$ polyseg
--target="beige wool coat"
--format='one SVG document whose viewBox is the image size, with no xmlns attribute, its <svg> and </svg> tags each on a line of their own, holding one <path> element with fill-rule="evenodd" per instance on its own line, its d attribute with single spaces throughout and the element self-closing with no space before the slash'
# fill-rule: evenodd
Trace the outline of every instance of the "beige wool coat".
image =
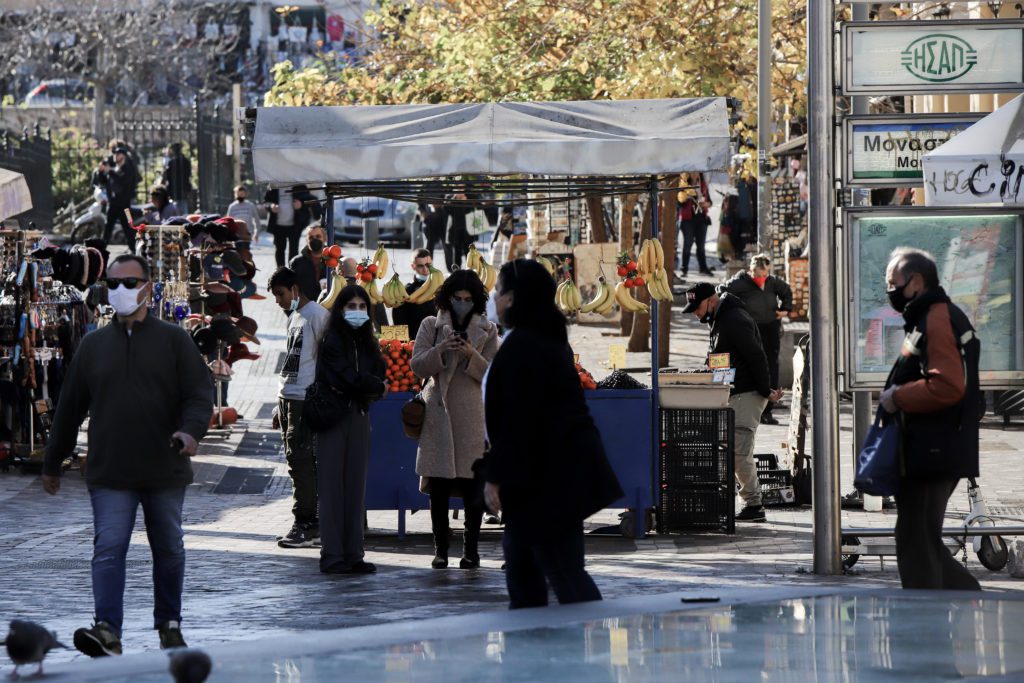
<svg viewBox="0 0 1024 683">
<path fill-rule="evenodd" d="M 473 478 L 472 464 L 483 456 L 485 440 L 482 380 L 498 348 L 498 333 L 495 324 L 474 313 L 467 327 L 467 339 L 475 351 L 470 359 L 456 351 L 442 352 L 439 347 L 454 334 L 450 312 L 442 311 L 437 316 L 424 319 L 417 334 L 410 368 L 424 382 L 430 378 L 423 391 L 426 409 L 417 455 L 415 472 L 421 477 L 420 489 L 426 493 L 429 485 L 425 478 Z"/>
</svg>

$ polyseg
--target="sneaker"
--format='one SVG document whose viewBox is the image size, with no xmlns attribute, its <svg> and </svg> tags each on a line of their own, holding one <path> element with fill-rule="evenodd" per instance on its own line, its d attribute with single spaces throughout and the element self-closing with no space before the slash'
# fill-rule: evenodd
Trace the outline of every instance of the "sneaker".
<svg viewBox="0 0 1024 683">
<path fill-rule="evenodd" d="M 483 515 L 483 523 L 490 525 L 498 525 L 502 524 L 500 517 L 488 512 Z"/>
<path fill-rule="evenodd" d="M 738 513 L 734 519 L 738 522 L 766 522 L 766 515 L 764 507 L 762 505 L 754 506 L 747 505 Z"/>
<path fill-rule="evenodd" d="M 278 545 L 283 548 L 302 548 L 313 547 L 320 537 L 318 525 L 296 522 L 288 533 L 278 541 Z"/>
<path fill-rule="evenodd" d="M 176 621 L 168 621 L 158 627 L 161 649 L 184 648 L 188 646 L 183 638 L 180 627 L 180 622 Z"/>
<path fill-rule="evenodd" d="M 108 656 L 118 656 L 122 654 L 122 647 L 120 639 L 106 622 L 98 621 L 90 628 L 81 628 L 75 631 L 73 638 L 74 646 L 82 653 L 93 658 Z"/>
</svg>

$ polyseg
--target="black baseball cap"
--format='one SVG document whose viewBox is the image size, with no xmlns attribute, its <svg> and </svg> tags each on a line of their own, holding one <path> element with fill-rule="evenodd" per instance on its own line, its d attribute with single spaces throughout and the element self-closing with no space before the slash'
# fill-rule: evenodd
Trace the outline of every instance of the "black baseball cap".
<svg viewBox="0 0 1024 683">
<path fill-rule="evenodd" d="M 699 283 L 692 286 L 685 291 L 686 300 L 687 302 L 685 306 L 682 310 L 683 313 L 692 313 L 699 307 L 702 302 L 716 293 L 715 287 L 708 283 Z"/>
</svg>

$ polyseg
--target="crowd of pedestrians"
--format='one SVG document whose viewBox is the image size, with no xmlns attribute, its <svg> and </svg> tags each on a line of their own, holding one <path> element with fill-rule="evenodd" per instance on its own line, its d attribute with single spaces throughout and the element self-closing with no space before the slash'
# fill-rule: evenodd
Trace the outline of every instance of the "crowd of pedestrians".
<svg viewBox="0 0 1024 683">
<path fill-rule="evenodd" d="M 567 320 L 555 303 L 555 281 L 539 262 L 520 258 L 519 232 L 511 210 L 499 215 L 493 245 L 502 242 L 506 256 L 490 296 L 475 272 L 457 268 L 474 238 L 468 230 L 466 195 L 454 195 L 454 204 L 421 206 L 428 247 L 413 252 L 411 294 L 424 285 L 433 266 L 432 246 L 442 242 L 451 274 L 430 301 L 397 308 L 394 323 L 407 325 L 415 344 L 410 366 L 422 383 L 423 420 L 414 468 L 430 512 L 434 551 L 430 566 L 438 571 L 450 566 L 450 503 L 461 497 L 466 514 L 459 568 L 480 567 L 479 539 L 484 514 L 501 515 L 505 577 L 511 609 L 547 605 L 549 588 L 561 603 L 600 600 L 600 590 L 584 566 L 583 520 L 623 496 L 584 397 L 567 334 Z M 185 489 L 192 480 L 191 459 L 210 422 L 213 391 L 209 370 L 186 332 L 147 314 L 152 285 L 147 261 L 130 253 L 112 260 L 106 278 L 116 322 L 85 338 L 68 371 L 46 452 L 43 485 L 53 495 L 60 489 L 60 463 L 74 448 L 79 424 L 91 416 L 87 475 L 96 533 L 92 574 L 96 623 L 75 633 L 75 647 L 91 656 L 120 655 L 126 553 L 138 506 L 142 506 L 154 562 L 154 622 L 162 647 L 182 647 L 181 602 L 185 562 L 181 520 Z M 286 318 L 286 346 L 273 422 L 281 431 L 293 490 L 292 527 L 276 539 L 283 548 L 319 548 L 322 574 L 372 574 L 377 569 L 364 555 L 366 485 L 371 447 L 370 407 L 387 393 L 387 369 L 375 332 L 383 320 L 365 288 L 356 284 L 356 261 L 346 258 L 338 265 L 348 281 L 329 310 L 317 302 L 326 286 L 325 241 L 319 204 L 305 187 L 274 189 L 265 195 L 278 265 L 267 286 Z M 978 589 L 978 584 L 944 553 L 940 535 L 945 504 L 960 477 L 977 475 L 977 431 L 963 428 L 975 415 L 963 406 L 977 403 L 977 342 L 969 323 L 939 287 L 935 263 L 927 253 L 906 249 L 894 253 L 886 274 L 890 302 L 906 319 L 909 339 L 880 399 L 883 409 L 904 419 L 906 464 L 896 534 L 900 574 L 905 587 Z M 703 281 L 688 288 L 683 311 L 710 327 L 708 358 L 725 355 L 734 374 L 729 402 L 735 418 L 735 477 L 744 506 L 737 521 L 766 521 L 753 452 L 758 424 L 775 422 L 770 407 L 782 398 L 778 366 L 780 323 L 792 310 L 792 293 L 760 253 L 745 270 L 718 286 Z M 699 268 L 709 275 L 703 249 L 710 198 L 700 177 L 680 197 L 679 225 L 685 236 L 682 265 L 685 274 L 690 242 L 696 242 Z M 116 146 L 93 180 L 107 186 L 112 208 L 132 193 L 133 169 L 127 148 Z M 171 164 L 168 183 L 153 187 L 146 220 L 165 221 L 188 201 L 183 171 Z M 229 213 L 258 227 L 260 214 L 239 185 Z M 126 422 L 120 406 L 139 407 Z"/>
</svg>

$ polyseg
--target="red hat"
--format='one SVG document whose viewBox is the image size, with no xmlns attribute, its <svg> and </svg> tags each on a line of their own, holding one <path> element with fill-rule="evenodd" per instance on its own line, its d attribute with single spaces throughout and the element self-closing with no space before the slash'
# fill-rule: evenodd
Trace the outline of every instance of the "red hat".
<svg viewBox="0 0 1024 683">
<path fill-rule="evenodd" d="M 245 343 L 230 345 L 226 359 L 225 360 L 229 365 L 233 365 L 236 361 L 243 360 L 258 360 L 261 356 L 258 354 L 253 354 Z"/>
</svg>

